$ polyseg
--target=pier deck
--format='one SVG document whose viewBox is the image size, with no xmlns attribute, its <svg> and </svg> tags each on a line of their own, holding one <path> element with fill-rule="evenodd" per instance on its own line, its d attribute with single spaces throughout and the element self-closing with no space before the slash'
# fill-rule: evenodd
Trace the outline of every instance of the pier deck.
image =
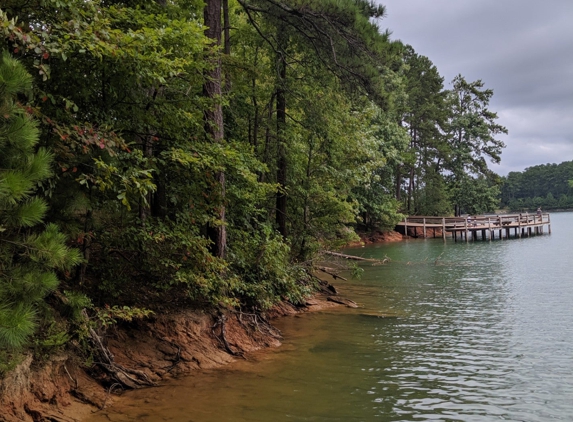
<svg viewBox="0 0 573 422">
<path fill-rule="evenodd" d="M 410 216 L 397 224 L 399 231 L 403 231 L 405 235 L 415 237 L 425 237 L 429 234 L 436 238 L 438 232 L 445 242 L 448 232 L 455 242 L 459 239 L 463 241 L 476 240 L 480 237 L 484 240 L 492 240 L 496 238 L 496 231 L 498 239 L 509 238 L 513 236 L 519 238 L 543 233 L 546 225 L 548 233 L 551 233 L 550 213 L 535 214 L 523 213 L 519 214 L 485 215 L 479 216 L 453 217 Z"/>
</svg>

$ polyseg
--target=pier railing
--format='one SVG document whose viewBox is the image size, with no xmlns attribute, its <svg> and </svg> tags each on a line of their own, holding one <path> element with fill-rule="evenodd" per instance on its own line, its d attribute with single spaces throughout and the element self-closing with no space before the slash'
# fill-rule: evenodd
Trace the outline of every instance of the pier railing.
<svg viewBox="0 0 573 422">
<path fill-rule="evenodd" d="M 529 236 L 533 234 L 540 234 L 544 232 L 544 226 L 547 226 L 548 232 L 551 233 L 550 213 L 521 213 L 517 214 L 483 215 L 475 216 L 453 217 L 418 216 L 409 216 L 396 226 L 404 229 L 404 234 L 409 236 L 411 231 L 417 237 L 428 237 L 428 233 L 432 233 L 435 238 L 438 231 L 445 241 L 448 232 L 457 242 L 458 236 L 467 241 L 471 239 L 476 240 L 481 233 L 482 239 L 495 239 L 496 230 L 500 239 L 510 237 L 512 229 L 516 237 Z"/>
</svg>

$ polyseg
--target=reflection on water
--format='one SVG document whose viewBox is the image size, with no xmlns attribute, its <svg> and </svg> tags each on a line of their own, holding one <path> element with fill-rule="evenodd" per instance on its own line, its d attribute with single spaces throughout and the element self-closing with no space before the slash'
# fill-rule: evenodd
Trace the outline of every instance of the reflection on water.
<svg viewBox="0 0 573 422">
<path fill-rule="evenodd" d="M 361 304 L 362 309 L 343 309 L 281 320 L 279 324 L 286 338 L 285 345 L 276 351 L 254 355 L 249 362 L 239 362 L 226 369 L 211 371 L 174 381 L 163 387 L 130 393 L 110 414 L 96 416 L 93 421 L 391 421 L 524 421 L 573 420 L 573 279 L 569 267 L 572 255 L 573 213 L 552 214 L 553 234 L 531 238 L 464 244 L 431 239 L 373 246 L 352 251 L 368 257 L 390 257 L 392 262 L 384 266 L 365 266 L 362 279 L 339 285 L 342 294 Z"/>
</svg>

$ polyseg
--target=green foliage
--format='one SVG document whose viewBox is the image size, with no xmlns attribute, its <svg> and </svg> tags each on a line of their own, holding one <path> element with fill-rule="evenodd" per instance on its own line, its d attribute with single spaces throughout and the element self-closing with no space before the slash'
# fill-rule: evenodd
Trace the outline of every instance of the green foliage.
<svg viewBox="0 0 573 422">
<path fill-rule="evenodd" d="M 24 346 L 36 329 L 39 319 L 37 308 L 47 294 L 56 289 L 58 282 L 56 270 L 68 271 L 80 262 L 79 254 L 65 245 L 65 237 L 54 224 L 49 224 L 43 229 L 33 227 L 42 221 L 47 208 L 45 202 L 34 195 L 37 184 L 50 175 L 51 155 L 44 149 L 36 150 L 39 134 L 38 125 L 16 100 L 18 94 L 31 89 L 31 78 L 20 63 L 4 52 L 0 64 L 0 262 L 0 350 L 16 350 Z"/>
<path fill-rule="evenodd" d="M 495 137 L 504 131 L 487 107 L 492 94 L 480 81 L 469 83 L 458 76 L 451 91 L 444 90 L 442 78 L 431 61 L 381 32 L 374 20 L 384 16 L 384 7 L 368 0 L 294 0 L 284 3 L 268 0 L 230 0 L 230 45 L 216 46 L 205 34 L 203 8 L 214 4 L 195 0 L 153 1 L 5 0 L 0 11 L 0 35 L 4 47 L 18 56 L 24 67 L 6 56 L 0 69 L 0 264 L 0 343 L 23 346 L 40 323 L 45 332 L 35 342 L 41 353 L 59 346 L 72 330 L 82 339 L 90 323 L 98 329 L 120 321 L 148 316 L 147 309 L 188 306 L 202 307 L 227 306 L 267 309 L 282 299 L 301 304 L 315 286 L 308 272 L 317 250 L 339 247 L 356 237 L 354 228 L 390 229 L 407 213 L 444 214 L 461 207 L 474 211 L 491 209 L 498 184 L 486 170 L 485 159 L 498 160 L 502 145 Z M 43 299 L 57 288 L 64 275 L 64 305 L 57 307 L 68 325 L 50 325 L 50 312 Z M 222 106 L 224 138 L 212 143 L 213 108 Z M 227 234 L 227 256 L 222 259 L 214 232 Z M 222 96 L 209 94 L 208 87 L 221 70 Z M 562 192 L 544 193 L 543 199 L 562 204 Z M 29 94 L 30 105 L 23 108 L 23 91 Z"/>
<path fill-rule="evenodd" d="M 458 205 L 460 213 L 477 214 L 482 214 L 495 211 L 499 207 L 500 183 L 496 175 L 491 174 L 490 177 L 480 176 L 475 178 L 471 177 L 466 177 L 460 180 L 458 179 L 452 183 L 452 187 L 450 193 L 453 199 L 454 203 Z"/>
<path fill-rule="evenodd" d="M 36 356 L 47 356 L 57 350 L 61 350 L 69 341 L 71 337 L 68 331 L 65 323 L 56 323 L 56 321 L 51 321 L 44 329 L 41 335 L 36 338 L 34 342 Z"/>
<path fill-rule="evenodd" d="M 231 241 L 238 246 L 231 248 L 229 258 L 232 263 L 231 269 L 242 277 L 235 287 L 234 295 L 241 299 L 240 304 L 247 307 L 252 307 L 263 310 L 267 309 L 281 300 L 287 300 L 296 304 L 302 303 L 312 290 L 312 283 L 302 267 L 290 264 L 290 249 L 284 242 L 282 238 L 275 233 L 269 225 L 259 226 L 257 231 L 239 231 L 230 233 Z"/>
<path fill-rule="evenodd" d="M 449 170 L 455 174 L 464 171 L 468 171 L 474 174 L 484 174 L 488 172 L 486 161 L 488 157 L 493 163 L 499 163 L 501 151 L 505 146 L 502 141 L 495 139 L 498 134 L 507 134 L 507 129 L 495 122 L 497 114 L 487 109 L 494 92 L 490 89 L 483 89 L 484 85 L 481 80 L 469 83 L 459 74 L 452 82 L 453 88 L 449 93 L 449 100 L 452 105 L 452 112 L 448 124 L 449 139 L 451 150 L 447 165 Z"/>
<path fill-rule="evenodd" d="M 561 209 L 573 207 L 573 185 L 571 179 L 573 175 L 573 161 L 568 161 L 558 164 L 547 164 L 530 167 L 521 172 L 511 172 L 502 179 L 501 205 L 516 211 L 533 210 L 540 206 L 545 209 Z"/>
<path fill-rule="evenodd" d="M 130 322 L 134 320 L 147 318 L 155 312 L 147 309 L 134 308 L 127 306 L 115 306 L 111 307 L 107 306 L 102 309 L 96 308 L 95 311 L 95 324 L 101 328 L 107 328 L 118 323 L 118 320 L 123 321 Z"/>
<path fill-rule="evenodd" d="M 409 150 L 403 156 L 404 162 L 396 167 L 396 192 L 398 197 L 404 197 L 403 209 L 410 214 L 433 215 L 459 213 L 461 209 L 492 209 L 494 201 L 495 189 L 488 189 L 496 183 L 483 184 L 480 178 L 491 179 L 486 160 L 498 164 L 504 144 L 496 137 L 508 131 L 496 122 L 497 114 L 488 109 L 494 91 L 485 88 L 482 81 L 467 82 L 460 74 L 452 81 L 452 90 L 443 90 L 443 79 L 429 59 L 418 55 L 408 46 L 404 55 L 406 100 L 398 110 L 402 121 L 409 131 L 410 139 Z M 479 191 L 472 190 L 472 199 L 462 197 L 461 186 L 471 187 L 480 186 Z M 479 202 L 471 205 L 474 200 Z"/>
<path fill-rule="evenodd" d="M 10 371 L 14 369 L 21 363 L 23 356 L 20 354 L 16 354 L 7 350 L 0 349 L 0 377 Z"/>
<path fill-rule="evenodd" d="M 360 177 L 353 188 L 353 195 L 359 204 L 360 224 L 369 229 L 376 228 L 383 230 L 393 230 L 396 223 L 403 218 L 403 214 L 399 213 L 400 204 L 394 196 L 394 169 L 401 164 L 403 155 L 407 149 L 409 139 L 406 131 L 378 109 L 366 110 L 371 118 L 365 130 L 362 149 L 364 157 L 360 157 L 356 165 L 361 170 Z"/>
<path fill-rule="evenodd" d="M 81 175 L 76 179 L 79 183 L 89 189 L 96 189 L 102 192 L 110 191 L 130 212 L 133 205 L 137 205 L 141 201 L 147 206 L 147 199 L 150 194 L 156 191 L 156 186 L 153 181 L 153 173 L 154 169 L 150 167 L 148 158 L 144 157 L 142 151 L 136 150 L 129 153 L 120 152 L 114 158 L 113 163 L 109 163 L 100 158 L 94 158 L 95 172 L 89 174 L 85 173 Z"/>
<path fill-rule="evenodd" d="M 425 184 L 419 195 L 418 202 L 418 211 L 420 215 L 433 216 L 447 216 L 453 214 L 453 209 L 447 187 L 447 182 L 441 174 L 435 172 L 425 175 Z"/>
<path fill-rule="evenodd" d="M 364 271 L 364 269 L 355 264 L 351 266 L 351 274 L 353 278 L 359 279 L 361 278 Z"/>
</svg>

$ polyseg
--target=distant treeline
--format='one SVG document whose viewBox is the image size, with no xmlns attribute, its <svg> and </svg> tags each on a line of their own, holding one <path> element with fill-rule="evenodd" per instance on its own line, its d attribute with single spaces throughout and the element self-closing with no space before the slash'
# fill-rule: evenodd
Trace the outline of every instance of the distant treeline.
<svg viewBox="0 0 573 422">
<path fill-rule="evenodd" d="M 511 172 L 503 179 L 501 205 L 513 211 L 528 210 L 540 207 L 547 209 L 554 209 L 573 208 L 573 188 L 571 184 L 573 177 L 573 161 L 568 161 L 558 164 L 549 164 L 539 165 L 527 168 L 522 172 Z"/>
</svg>

